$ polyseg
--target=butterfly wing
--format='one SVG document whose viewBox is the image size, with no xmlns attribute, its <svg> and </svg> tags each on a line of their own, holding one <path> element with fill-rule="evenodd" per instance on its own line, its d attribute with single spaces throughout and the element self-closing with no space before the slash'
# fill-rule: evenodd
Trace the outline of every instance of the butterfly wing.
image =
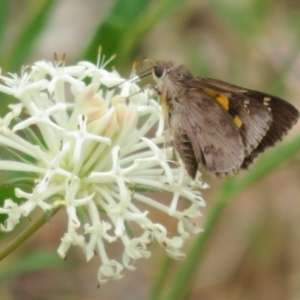
<svg viewBox="0 0 300 300">
<path fill-rule="evenodd" d="M 172 98 L 170 109 L 170 117 L 169 122 L 174 131 L 174 135 L 175 145 L 190 175 L 194 178 L 199 164 L 212 173 L 218 176 L 230 175 L 236 173 L 240 167 L 244 157 L 244 149 L 242 140 L 238 128 L 230 115 L 212 96 L 200 93 L 198 87 L 190 88 L 186 89 L 182 88 L 176 100 Z M 196 168 L 191 166 L 196 161 Z"/>
<path fill-rule="evenodd" d="M 246 169 L 258 155 L 281 140 L 287 133 L 297 122 L 299 118 L 299 112 L 294 106 L 280 98 L 264 93 L 239 87 L 217 80 L 206 78 L 201 78 L 200 81 L 204 86 L 218 91 L 218 92 L 227 94 L 230 99 L 231 106 L 229 110 L 231 113 L 235 113 L 241 115 L 246 126 L 242 127 L 241 133 L 243 137 L 245 148 L 248 145 L 252 145 L 246 155 L 241 168 Z M 263 125 L 258 123 L 267 119 L 269 119 L 269 126 L 267 130 L 263 130 Z M 249 117 L 244 113 L 243 108 L 245 102 L 248 103 Z M 255 141 L 259 143 L 251 142 L 252 137 L 257 137 Z M 267 114 L 266 109 L 272 118 L 266 117 Z"/>
</svg>

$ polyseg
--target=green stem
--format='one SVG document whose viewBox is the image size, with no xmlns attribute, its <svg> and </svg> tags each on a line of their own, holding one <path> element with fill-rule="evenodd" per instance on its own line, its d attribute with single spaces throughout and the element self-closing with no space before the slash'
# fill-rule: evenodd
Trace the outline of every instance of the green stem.
<svg viewBox="0 0 300 300">
<path fill-rule="evenodd" d="M 158 277 L 157 278 L 155 285 L 153 286 L 149 300 L 154 300 L 159 299 L 159 295 L 160 295 L 163 288 L 165 284 L 165 281 L 166 279 L 171 266 L 172 265 L 174 261 L 168 256 L 165 256 L 164 260 L 161 266 L 160 265 L 161 271 Z"/>
<path fill-rule="evenodd" d="M 42 216 L 33 223 L 26 229 L 23 231 L 0 252 L 0 261 L 2 260 L 15 250 L 37 231 L 40 228 L 47 222 L 49 221 L 48 215 L 47 214 L 43 214 Z M 60 207 L 58 207 L 53 210 L 51 217 L 52 217 L 59 211 Z"/>
</svg>

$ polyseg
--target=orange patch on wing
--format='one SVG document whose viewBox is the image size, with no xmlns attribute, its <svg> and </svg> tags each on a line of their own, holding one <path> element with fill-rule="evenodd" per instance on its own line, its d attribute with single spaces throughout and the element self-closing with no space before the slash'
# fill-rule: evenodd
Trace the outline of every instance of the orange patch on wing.
<svg viewBox="0 0 300 300">
<path fill-rule="evenodd" d="M 209 95 L 216 99 L 223 108 L 228 111 L 229 109 L 229 101 L 227 97 L 221 94 L 217 93 L 211 89 L 206 88 L 202 89 Z"/>
<path fill-rule="evenodd" d="M 240 128 L 241 127 L 243 123 L 241 119 L 239 118 L 241 117 L 235 116 L 233 120 L 234 120 L 234 122 L 237 126 L 238 127 Z"/>
</svg>

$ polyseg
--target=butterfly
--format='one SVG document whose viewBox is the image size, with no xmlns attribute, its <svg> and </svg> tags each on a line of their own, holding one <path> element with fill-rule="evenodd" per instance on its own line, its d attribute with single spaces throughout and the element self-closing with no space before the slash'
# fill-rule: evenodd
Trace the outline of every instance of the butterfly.
<svg viewBox="0 0 300 300">
<path fill-rule="evenodd" d="M 287 133 L 297 122 L 299 118 L 299 112 L 294 106 L 280 98 L 265 93 L 244 88 L 221 81 L 208 78 L 195 77 L 183 66 L 177 66 L 171 61 L 157 61 L 152 64 L 152 74 L 157 83 L 156 90 L 161 99 L 163 111 L 171 129 L 173 137 L 174 146 L 183 162 L 190 177 L 194 179 L 199 167 L 218 177 L 224 177 L 234 175 L 241 169 L 246 169 L 260 153 L 273 146 L 284 137 Z"/>
</svg>

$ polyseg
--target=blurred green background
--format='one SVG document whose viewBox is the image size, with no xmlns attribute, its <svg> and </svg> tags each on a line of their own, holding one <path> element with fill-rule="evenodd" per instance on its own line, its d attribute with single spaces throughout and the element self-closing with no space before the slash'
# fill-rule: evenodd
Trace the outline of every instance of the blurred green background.
<svg viewBox="0 0 300 300">
<path fill-rule="evenodd" d="M 19 299 L 123 299 L 202 299 L 225 300 L 230 299 L 293 300 L 300 299 L 300 150 L 300 125 L 298 123 L 282 143 L 262 156 L 250 169 L 229 180 L 220 180 L 204 177 L 212 188 L 203 192 L 208 206 L 203 211 L 202 225 L 206 232 L 192 238 L 186 249 L 188 258 L 183 262 L 175 262 L 167 259 L 163 250 L 156 244 L 152 245 L 153 256 L 149 259 L 137 262 L 135 272 L 125 271 L 125 278 L 119 281 L 111 281 L 97 289 L 97 258 L 86 264 L 83 254 L 75 248 L 71 248 L 67 262 L 62 262 L 57 256 L 56 249 L 67 225 L 62 211 L 12 255 L 1 262 L 0 271 L 0 294 L 2 300 Z M 187 65 L 194 74 L 220 79 L 238 85 L 270 93 L 286 99 L 300 109 L 300 2 L 293 0 L 282 1 L 266 0 L 208 0 L 204 1 L 188 0 L 116 0 L 57 0 L 0 0 L 0 65 L 3 72 L 19 72 L 21 66 L 41 59 L 52 60 L 54 51 L 61 57 L 63 53 L 67 53 L 67 65 L 82 60 L 96 62 L 98 45 L 102 45 L 103 51 L 107 56 L 117 53 L 117 57 L 112 64 L 124 77 L 129 76 L 134 59 L 169 59 Z M 0 250 L 16 235 L 0 233 Z M 1 189 L 1 200 L 13 191 Z M 6 99 L 2 99 L 1 116 L 5 113 Z M 26 220 L 18 228 L 19 232 L 31 223 Z M 120 253 L 121 249 L 111 247 L 112 253 Z"/>
</svg>

